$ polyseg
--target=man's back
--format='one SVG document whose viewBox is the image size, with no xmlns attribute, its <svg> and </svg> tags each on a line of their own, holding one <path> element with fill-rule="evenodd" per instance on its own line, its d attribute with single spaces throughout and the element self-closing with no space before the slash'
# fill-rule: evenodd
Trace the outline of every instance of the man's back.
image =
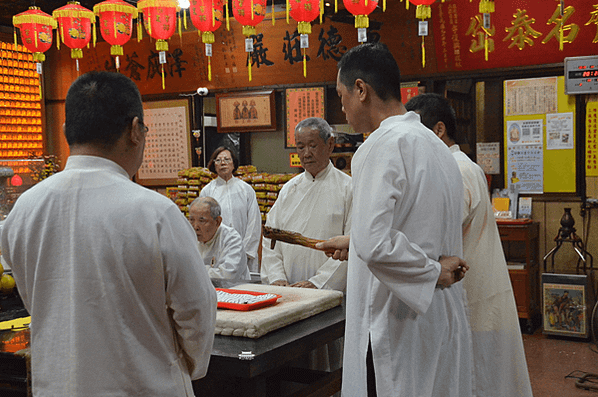
<svg viewBox="0 0 598 397">
<path fill-rule="evenodd" d="M 37 185 L 20 198 L 6 221 L 1 243 L 15 274 L 21 295 L 32 316 L 32 360 L 34 392 L 46 395 L 133 395 L 170 396 L 193 395 L 189 379 L 204 376 L 212 344 L 215 309 L 215 293 L 200 258 L 191 226 L 169 200 L 130 181 L 125 171 L 109 160 L 91 156 L 71 156 L 64 171 Z M 193 366 L 187 370 L 187 360 Z"/>
</svg>

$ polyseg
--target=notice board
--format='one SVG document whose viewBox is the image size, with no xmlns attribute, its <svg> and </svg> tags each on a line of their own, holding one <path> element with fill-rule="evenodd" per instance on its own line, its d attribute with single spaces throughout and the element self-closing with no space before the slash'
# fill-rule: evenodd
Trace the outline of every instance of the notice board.
<svg viewBox="0 0 598 397">
<path fill-rule="evenodd" d="M 552 193 L 576 193 L 575 104 L 575 97 L 564 94 L 564 76 L 516 80 L 504 81 L 504 109 L 505 187 L 518 183 L 520 193 L 527 194 Z"/>
</svg>

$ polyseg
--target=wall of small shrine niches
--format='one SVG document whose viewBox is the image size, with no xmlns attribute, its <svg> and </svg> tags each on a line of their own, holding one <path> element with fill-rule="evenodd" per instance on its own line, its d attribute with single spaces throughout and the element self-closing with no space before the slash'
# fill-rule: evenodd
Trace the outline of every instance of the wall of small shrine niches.
<svg viewBox="0 0 598 397">
<path fill-rule="evenodd" d="M 30 172 L 27 159 L 43 155 L 43 142 L 40 80 L 36 64 L 33 60 L 33 54 L 22 45 L 4 42 L 0 42 L 0 166 L 12 167 L 15 173 L 26 173 Z"/>
</svg>

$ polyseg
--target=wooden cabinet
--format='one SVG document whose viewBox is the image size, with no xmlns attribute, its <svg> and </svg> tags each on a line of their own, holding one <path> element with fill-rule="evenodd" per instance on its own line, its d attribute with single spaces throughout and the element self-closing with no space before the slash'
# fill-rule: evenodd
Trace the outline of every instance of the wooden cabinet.
<svg viewBox="0 0 598 397">
<path fill-rule="evenodd" d="M 540 299 L 539 276 L 539 225 L 536 221 L 529 223 L 498 223 L 499 232 L 507 262 L 509 266 L 509 273 L 513 288 L 519 318 L 525 320 L 526 332 L 533 332 L 535 319 L 539 318 L 539 305 Z"/>
</svg>

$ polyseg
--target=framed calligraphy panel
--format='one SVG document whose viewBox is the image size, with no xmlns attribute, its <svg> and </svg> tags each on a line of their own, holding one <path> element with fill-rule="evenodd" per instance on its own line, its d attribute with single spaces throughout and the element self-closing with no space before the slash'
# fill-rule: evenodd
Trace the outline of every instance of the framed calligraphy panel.
<svg viewBox="0 0 598 397">
<path fill-rule="evenodd" d="M 295 128 L 297 124 L 305 118 L 316 117 L 325 118 L 324 87 L 310 87 L 306 88 L 286 89 L 286 130 L 285 148 L 295 148 Z"/>
<path fill-rule="evenodd" d="M 136 176 L 136 181 L 142 185 L 151 186 L 164 186 L 176 184 L 178 176 L 178 171 L 191 167 L 190 120 L 189 99 L 177 99 L 160 101 L 144 102 L 144 123 L 149 129 L 146 136 L 146 142 L 143 162 Z"/>
<path fill-rule="evenodd" d="M 219 133 L 261 131 L 276 131 L 275 91 L 271 90 L 270 91 L 216 94 L 217 129 Z"/>
</svg>

